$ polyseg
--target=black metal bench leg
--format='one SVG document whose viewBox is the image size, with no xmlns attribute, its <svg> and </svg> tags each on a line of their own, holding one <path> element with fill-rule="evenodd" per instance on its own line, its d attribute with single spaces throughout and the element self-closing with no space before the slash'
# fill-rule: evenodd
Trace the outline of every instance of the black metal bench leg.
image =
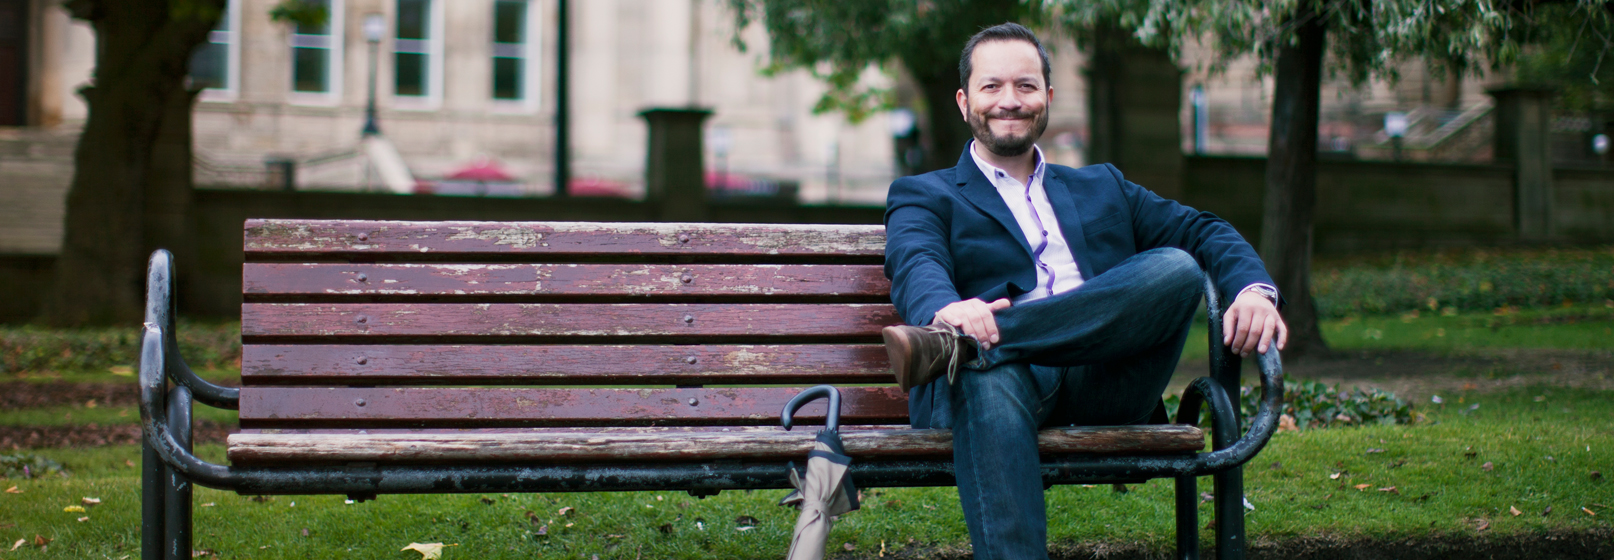
<svg viewBox="0 0 1614 560">
<path fill-rule="evenodd" d="M 162 541 L 167 560 L 188 560 L 192 558 L 192 501 L 193 485 L 176 470 L 164 467 L 163 471 L 166 476 L 163 485 L 164 516 Z M 177 385 L 171 393 L 168 405 L 169 429 L 179 444 L 189 452 L 192 448 L 191 407 L 190 389 Z"/>
<path fill-rule="evenodd" d="M 1197 478 L 1192 476 L 1175 477 L 1175 498 L 1177 549 L 1177 557 L 1181 560 L 1199 560 L 1199 545 L 1198 536 L 1199 532 L 1197 510 L 1198 506 L 1197 485 Z"/>
<path fill-rule="evenodd" d="M 142 511 L 141 556 L 142 560 L 162 560 L 165 540 L 164 523 L 165 518 L 164 501 L 167 485 L 168 469 L 149 442 L 142 439 Z"/>
<path fill-rule="evenodd" d="M 1245 530 L 1243 500 L 1243 466 L 1213 476 L 1216 531 L 1217 560 L 1243 560 L 1245 556 Z"/>
</svg>

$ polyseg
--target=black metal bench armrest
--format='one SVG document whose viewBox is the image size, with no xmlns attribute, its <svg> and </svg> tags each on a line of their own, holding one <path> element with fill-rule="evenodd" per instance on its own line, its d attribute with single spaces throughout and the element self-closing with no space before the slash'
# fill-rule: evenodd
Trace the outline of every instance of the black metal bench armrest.
<svg viewBox="0 0 1614 560">
<path fill-rule="evenodd" d="M 182 359 L 177 342 L 176 311 L 173 284 L 174 272 L 172 255 L 167 250 L 159 249 L 152 254 L 148 270 L 147 297 L 145 313 L 145 326 L 161 328 L 166 367 L 164 373 L 177 384 L 187 387 L 194 392 L 196 400 L 217 408 L 238 409 L 239 389 L 216 385 L 197 376 Z"/>
</svg>

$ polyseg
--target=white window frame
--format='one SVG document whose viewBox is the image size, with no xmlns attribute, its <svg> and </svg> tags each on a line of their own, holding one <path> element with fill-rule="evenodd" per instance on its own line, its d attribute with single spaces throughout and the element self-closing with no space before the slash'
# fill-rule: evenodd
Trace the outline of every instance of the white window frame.
<svg viewBox="0 0 1614 560">
<path fill-rule="evenodd" d="M 493 112 L 500 113 L 529 114 L 535 113 L 540 109 L 543 90 L 541 81 L 542 71 L 543 20 L 541 16 L 548 7 L 543 0 L 527 0 L 527 6 L 525 28 L 526 35 L 523 47 L 523 98 L 519 100 L 506 100 L 492 98 L 492 61 L 494 57 L 491 52 L 488 58 L 490 71 L 488 98 Z M 490 51 L 494 50 L 494 44 L 490 42 Z"/>
<path fill-rule="evenodd" d="M 430 19 L 425 52 L 421 53 L 427 56 L 426 94 L 419 96 L 397 94 L 396 67 L 389 93 L 392 108 L 403 110 L 436 110 L 442 105 L 444 77 L 444 0 L 426 0 L 428 4 L 428 15 Z M 390 28 L 392 47 L 389 54 L 395 54 L 400 52 L 415 53 L 420 51 L 400 51 L 397 42 L 398 16 L 396 0 L 392 0 L 393 16 Z M 391 63 L 395 64 L 396 56 L 389 56 Z"/>
<path fill-rule="evenodd" d="M 330 0 L 330 10 L 326 50 L 327 54 L 328 90 L 324 92 L 303 92 L 295 90 L 295 58 L 294 49 L 298 47 L 300 35 L 296 34 L 296 27 L 292 25 L 287 38 L 288 61 L 286 79 L 288 91 L 288 102 L 293 105 L 324 106 L 335 106 L 340 102 L 343 88 L 346 34 L 345 25 L 345 0 Z"/>
<path fill-rule="evenodd" d="M 240 78 L 240 51 L 241 41 L 240 0 L 228 0 L 224 17 L 228 27 L 227 31 L 211 30 L 207 42 L 226 44 L 225 88 L 204 88 L 199 96 L 200 101 L 217 102 L 227 102 L 236 100 L 239 96 Z"/>
</svg>

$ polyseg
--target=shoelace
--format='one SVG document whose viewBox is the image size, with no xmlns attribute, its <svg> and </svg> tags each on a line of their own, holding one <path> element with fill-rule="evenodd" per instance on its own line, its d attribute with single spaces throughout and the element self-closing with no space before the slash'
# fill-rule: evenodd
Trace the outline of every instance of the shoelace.
<svg viewBox="0 0 1614 560">
<path fill-rule="evenodd" d="M 943 354 L 947 365 L 947 378 L 949 385 L 955 384 L 959 362 L 959 358 L 962 354 L 964 342 L 956 327 L 948 323 L 938 321 L 931 326 L 925 327 L 927 331 L 943 335 L 947 342 L 944 346 Z"/>
</svg>

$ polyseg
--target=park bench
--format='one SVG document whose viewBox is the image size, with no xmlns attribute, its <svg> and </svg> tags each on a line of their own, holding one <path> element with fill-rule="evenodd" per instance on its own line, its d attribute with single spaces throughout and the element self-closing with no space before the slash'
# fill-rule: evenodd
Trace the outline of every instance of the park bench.
<svg viewBox="0 0 1614 560">
<path fill-rule="evenodd" d="M 814 440 L 811 431 L 779 428 L 780 409 L 805 386 L 840 384 L 841 429 L 856 485 L 863 488 L 953 485 L 950 432 L 908 429 L 906 396 L 892 385 L 879 329 L 898 322 L 883 272 L 884 234 L 881 226 L 640 223 L 538 223 L 250 220 L 245 223 L 242 322 L 242 387 L 229 389 L 201 380 L 186 367 L 175 342 L 173 262 L 165 250 L 152 255 L 140 373 L 144 438 L 143 557 L 190 558 L 191 483 L 249 494 L 343 494 L 365 500 L 380 494 L 682 490 L 701 497 L 729 489 L 788 489 L 787 461 L 803 461 Z M 1281 373 L 1276 351 L 1260 359 L 1264 399 L 1248 434 L 1237 436 L 1238 360 L 1211 335 L 1213 377 L 1196 380 L 1183 395 L 1178 424 L 1047 429 L 1039 435 L 1045 485 L 1176 479 L 1178 548 L 1184 558 L 1198 555 L 1197 476 L 1214 474 L 1218 557 L 1239 558 L 1244 545 L 1240 466 L 1263 446 L 1273 430 Z M 192 401 L 239 411 L 240 430 L 227 438 L 227 466 L 201 461 L 189 451 Z M 797 423 L 823 423 L 827 406 L 817 401 L 796 412 Z M 1213 452 L 1196 422 L 1207 400 L 1212 414 Z M 1219 333 L 1219 297 L 1209 292 L 1211 333 Z"/>
</svg>

